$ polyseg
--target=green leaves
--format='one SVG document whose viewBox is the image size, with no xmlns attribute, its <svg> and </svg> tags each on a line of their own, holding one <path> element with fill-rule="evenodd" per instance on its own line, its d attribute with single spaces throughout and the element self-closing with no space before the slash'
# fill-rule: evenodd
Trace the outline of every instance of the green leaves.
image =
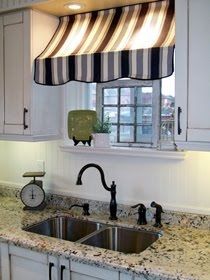
<svg viewBox="0 0 210 280">
<path fill-rule="evenodd" d="M 98 118 L 94 126 L 93 127 L 93 132 L 96 133 L 111 133 L 111 125 L 109 116 L 105 117 L 105 118 L 103 122 L 99 119 Z"/>
</svg>

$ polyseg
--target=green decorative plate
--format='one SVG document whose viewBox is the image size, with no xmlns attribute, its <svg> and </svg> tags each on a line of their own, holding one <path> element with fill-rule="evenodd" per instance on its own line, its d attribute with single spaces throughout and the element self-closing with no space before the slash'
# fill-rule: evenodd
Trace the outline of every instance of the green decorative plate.
<svg viewBox="0 0 210 280">
<path fill-rule="evenodd" d="M 68 134 L 69 138 L 74 140 L 74 145 L 76 145 L 81 141 L 82 141 L 84 145 L 87 141 L 90 146 L 90 142 L 92 138 L 91 135 L 93 131 L 93 126 L 96 122 L 97 116 L 96 111 L 92 110 L 73 110 L 68 113 Z"/>
</svg>

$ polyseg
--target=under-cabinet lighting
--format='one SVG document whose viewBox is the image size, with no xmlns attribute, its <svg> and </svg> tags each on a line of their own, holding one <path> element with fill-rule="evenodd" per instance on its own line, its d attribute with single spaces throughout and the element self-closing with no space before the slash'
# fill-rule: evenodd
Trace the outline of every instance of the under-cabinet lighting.
<svg viewBox="0 0 210 280">
<path fill-rule="evenodd" d="M 70 2 L 72 3 L 68 3 L 64 5 L 66 8 L 73 10 L 79 10 L 83 8 L 84 8 L 85 4 L 84 3 Z"/>
</svg>

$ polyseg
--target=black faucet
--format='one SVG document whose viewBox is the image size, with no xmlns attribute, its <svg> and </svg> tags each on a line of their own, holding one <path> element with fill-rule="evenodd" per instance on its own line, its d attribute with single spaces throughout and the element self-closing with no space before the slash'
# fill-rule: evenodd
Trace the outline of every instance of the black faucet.
<svg viewBox="0 0 210 280">
<path fill-rule="evenodd" d="M 161 220 L 161 213 L 164 213 L 161 205 L 160 205 L 153 201 L 151 204 L 151 207 L 156 208 L 156 213 L 154 217 L 155 217 L 155 222 L 154 227 L 160 227 L 158 228 L 162 227 Z"/>
<path fill-rule="evenodd" d="M 145 208 L 144 204 L 138 203 L 140 204 L 137 204 L 133 206 L 131 206 L 131 208 L 135 208 L 139 206 L 138 211 L 138 215 L 137 224 L 141 225 L 145 225 L 147 224 L 146 215 L 146 206 Z"/>
<path fill-rule="evenodd" d="M 83 174 L 83 172 L 87 169 L 91 167 L 95 167 L 100 173 L 101 177 L 101 181 L 104 188 L 111 193 L 110 210 L 110 215 L 109 219 L 112 220 L 117 220 L 117 216 L 116 215 L 117 211 L 116 194 L 116 185 L 114 181 L 113 180 L 110 188 L 109 188 L 106 183 L 104 173 L 102 169 L 99 165 L 92 163 L 91 163 L 82 167 L 80 171 L 79 172 L 76 183 L 78 185 L 82 185 L 82 181 L 81 178 Z"/>
<path fill-rule="evenodd" d="M 74 204 L 70 206 L 69 210 L 73 208 L 74 207 L 79 207 L 83 208 L 83 215 L 85 216 L 89 216 L 90 215 L 89 210 L 89 204 L 87 203 L 85 203 L 81 205 L 77 204 Z"/>
</svg>

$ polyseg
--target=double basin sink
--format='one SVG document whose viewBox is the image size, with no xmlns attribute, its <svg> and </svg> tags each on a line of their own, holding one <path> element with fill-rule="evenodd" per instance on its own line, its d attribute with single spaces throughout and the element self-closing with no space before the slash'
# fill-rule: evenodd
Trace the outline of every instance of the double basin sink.
<svg viewBox="0 0 210 280">
<path fill-rule="evenodd" d="M 23 229 L 26 231 L 57 238 L 97 247 L 125 253 L 140 253 L 148 247 L 153 243 L 159 238 L 160 234 L 153 232 L 127 228 L 116 226 L 111 226 L 97 222 L 90 221 L 86 220 L 82 220 L 70 217 L 61 216 L 48 219 L 41 222 L 28 227 Z"/>
</svg>

